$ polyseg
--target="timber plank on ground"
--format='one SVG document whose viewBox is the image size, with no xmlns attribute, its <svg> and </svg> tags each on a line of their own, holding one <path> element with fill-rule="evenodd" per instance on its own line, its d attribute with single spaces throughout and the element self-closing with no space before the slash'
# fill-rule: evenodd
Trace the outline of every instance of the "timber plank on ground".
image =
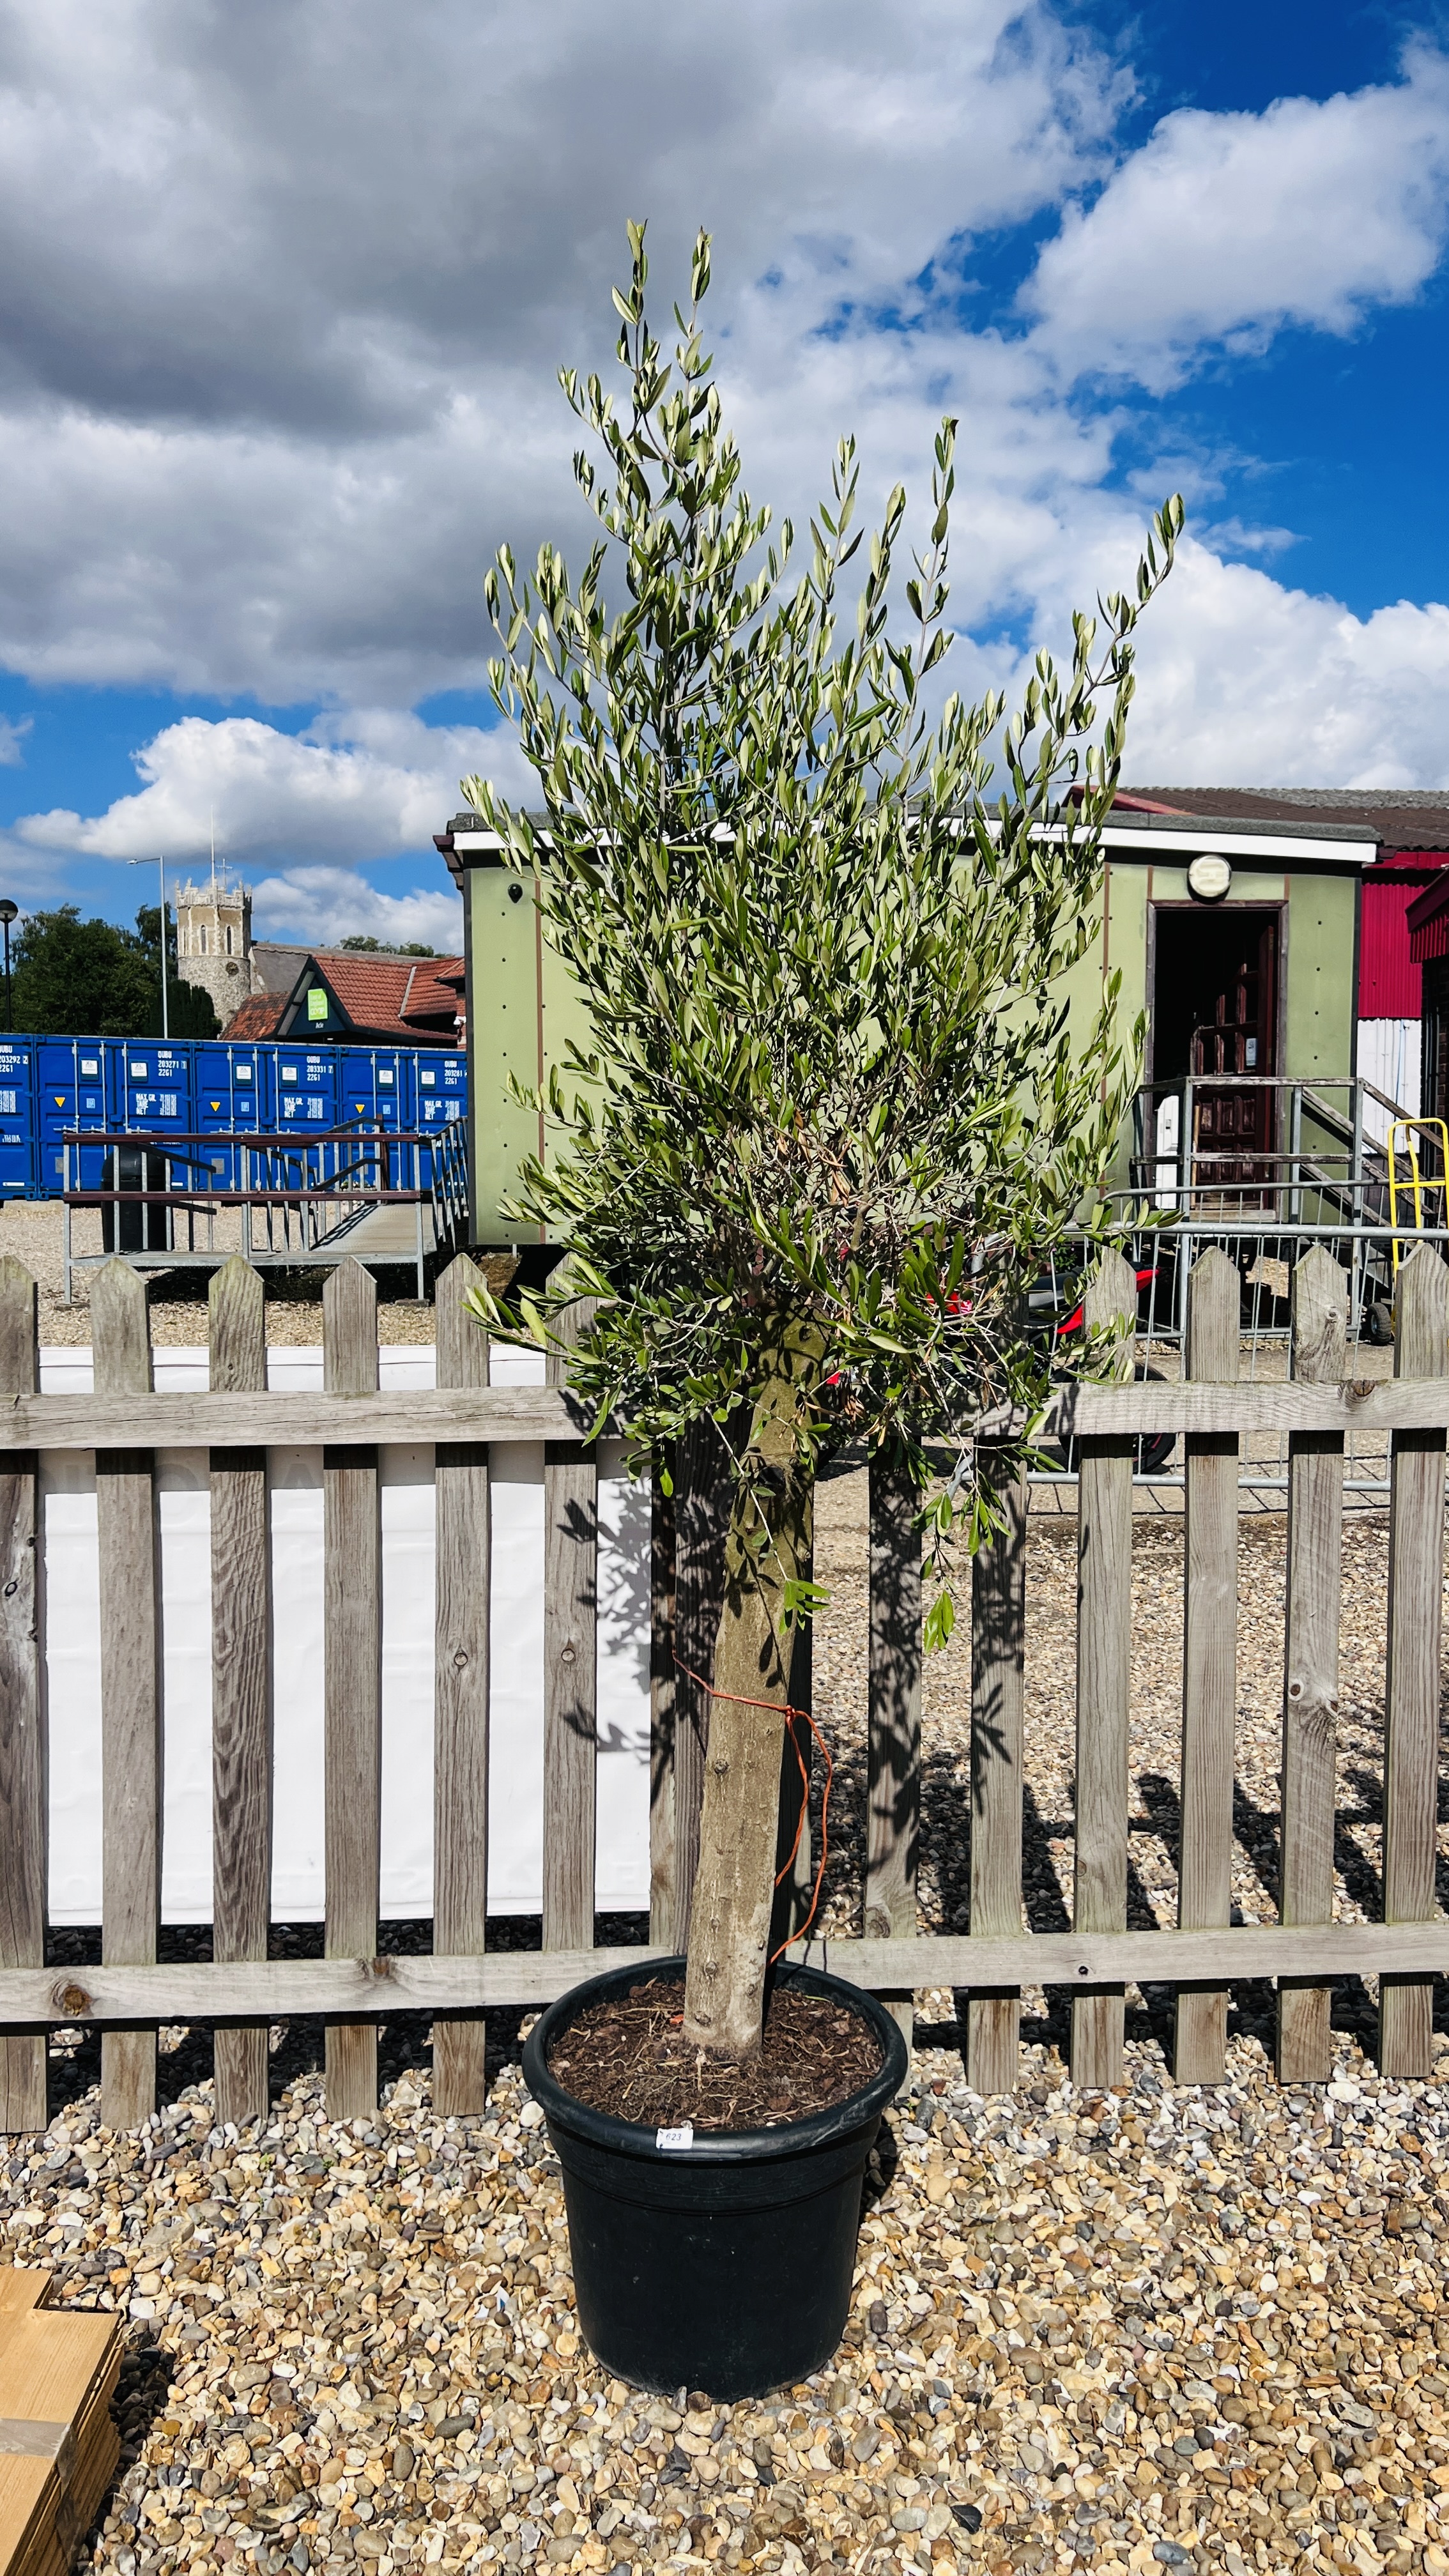
<svg viewBox="0 0 1449 2576">
<path fill-rule="evenodd" d="M 119 2314 L 50 2307 L 53 2276 L 45 2271 L 0 2271 L 0 2576 L 63 2576 L 98 2513 L 119 2461 L 119 2443 L 110 2407 L 124 2347 Z"/>
</svg>

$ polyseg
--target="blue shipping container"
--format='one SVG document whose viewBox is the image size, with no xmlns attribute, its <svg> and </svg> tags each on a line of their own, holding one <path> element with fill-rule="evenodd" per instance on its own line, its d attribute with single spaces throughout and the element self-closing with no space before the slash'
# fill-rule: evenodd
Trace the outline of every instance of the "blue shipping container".
<svg viewBox="0 0 1449 2576">
<path fill-rule="evenodd" d="M 0 1040 L 0 1195 L 11 1197 L 29 1196 L 35 1188 L 36 1105 L 35 1100 L 35 1039 L 21 1035 Z"/>
<path fill-rule="evenodd" d="M 108 1101 L 117 1124 L 132 1132 L 161 1135 L 170 1132 L 184 1135 L 193 1129 L 193 1044 L 183 1041 L 139 1040 L 109 1040 L 105 1042 Z"/>
<path fill-rule="evenodd" d="M 303 1046 L 281 1040 L 256 1044 L 22 1036 L 0 1041 L 0 1196 L 58 1196 L 65 1184 L 63 1136 L 74 1129 L 199 1138 L 167 1157 L 179 1186 L 245 1187 L 254 1174 L 243 1140 L 261 1132 L 305 1139 L 346 1128 L 437 1129 L 466 1113 L 467 1061 L 464 1050 Z M 339 1167 L 338 1147 L 275 1156 L 275 1170 L 254 1178 L 279 1187 L 305 1179 L 331 1179 Z M 105 1187 L 103 1147 L 71 1154 L 71 1185 L 89 1189 Z M 393 1156 L 391 1185 L 410 1185 L 413 1177 Z M 426 1186 L 430 1158 L 424 1150 L 420 1178 Z"/>
<path fill-rule="evenodd" d="M 108 1126 L 106 1050 L 119 1042 L 85 1038 L 41 1037 L 36 1039 L 36 1094 L 38 1110 L 36 1142 L 37 1188 L 40 1195 L 58 1195 L 65 1186 L 64 1133 L 70 1129 L 101 1130 Z M 94 1189 L 104 1186 L 104 1148 L 94 1147 L 71 1155 L 72 1186 Z"/>
<path fill-rule="evenodd" d="M 254 1044 L 199 1041 L 194 1046 L 194 1100 L 196 1129 L 218 1141 L 192 1147 L 192 1163 L 198 1182 L 208 1176 L 223 1188 L 246 1188 L 251 1176 L 251 1161 L 244 1143 L 231 1144 L 259 1132 L 269 1114 L 265 1104 L 266 1069 L 261 1050 Z"/>
</svg>

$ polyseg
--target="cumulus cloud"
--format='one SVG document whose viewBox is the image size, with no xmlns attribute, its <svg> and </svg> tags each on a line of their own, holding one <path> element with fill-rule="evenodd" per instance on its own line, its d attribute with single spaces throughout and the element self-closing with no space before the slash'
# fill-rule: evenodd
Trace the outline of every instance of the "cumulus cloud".
<svg viewBox="0 0 1449 2576">
<path fill-rule="evenodd" d="M 320 866 L 278 871 L 254 883 L 253 918 L 257 935 L 301 942 L 337 942 L 353 933 L 369 934 L 395 946 L 422 940 L 440 954 L 462 954 L 463 942 L 462 904 L 449 885 L 413 887 L 401 895 L 383 894 L 343 867 Z"/>
<path fill-rule="evenodd" d="M 1158 393 L 1177 383 L 1212 347 L 1259 348 L 1287 322 L 1345 334 L 1372 305 L 1403 302 L 1421 288 L 1442 257 L 1449 201 L 1449 65 L 1440 53 L 1416 46 L 1400 82 L 1328 99 L 1284 98 L 1260 114 L 1181 110 L 1163 119 L 1146 145 L 1124 162 L 1088 210 L 1068 209 L 1058 236 L 1046 244 L 1021 301 L 1062 370 L 1129 374 Z"/>
<path fill-rule="evenodd" d="M 574 433 L 552 377 L 561 360 L 608 364 L 625 217 L 651 215 L 666 303 L 698 223 L 717 228 L 725 343 L 741 289 L 758 289 L 751 341 L 766 367 L 837 313 L 890 303 L 945 244 L 1038 213 L 1101 169 L 1125 83 L 1109 59 L 1035 0 L 922 0 L 904 15 L 883 0 L 743 0 L 727 14 L 624 0 L 605 13 L 580 0 L 529 13 L 492 0 L 440 0 L 403 18 L 383 0 L 355 0 L 342 41 L 328 0 L 262 0 L 243 17 L 159 0 L 116 0 L 101 23 L 77 0 L 10 21 L 0 79 L 0 660 L 48 681 L 137 681 L 289 701 L 398 702 L 478 679 L 486 644 L 480 576 L 499 539 L 557 534 Z"/>
<path fill-rule="evenodd" d="M 1181 782 L 1388 787 L 1446 783 L 1445 725 L 1449 704 L 1449 607 L 1400 601 L 1360 619 L 1339 602 L 1282 586 L 1254 566 L 1226 563 L 1205 548 L 1189 544 L 1144 629 L 1140 684 L 1130 726 L 1131 773 Z"/>
<path fill-rule="evenodd" d="M 39 849 L 64 849 L 86 856 L 126 860 L 161 852 L 178 861 L 207 852 L 214 828 L 219 849 L 241 863 L 287 859 L 294 864 L 386 858 L 424 846 L 456 808 L 459 777 L 472 769 L 507 770 L 513 758 L 509 737 L 476 727 L 430 727 L 415 716 L 383 710 L 331 717 L 297 735 L 251 718 L 185 718 L 164 729 L 134 757 L 142 786 L 92 818 L 62 809 L 30 815 L 13 826 L 16 838 Z"/>
<path fill-rule="evenodd" d="M 1161 391 L 1210 351 L 1255 346 L 1286 322 L 1340 332 L 1419 289 L 1441 255 L 1449 180 L 1449 70 L 1429 47 L 1410 52 L 1399 80 L 1326 101 L 1283 100 L 1256 116 L 1179 111 L 1135 151 L 1118 143 L 1132 82 L 1118 59 L 1039 0 L 742 0 L 727 14 L 632 0 L 519 12 L 499 0 L 437 0 L 412 13 L 357 0 L 341 25 L 331 0 L 259 0 L 243 14 L 161 0 L 58 1 L 0 22 L 0 658 L 45 684 L 140 684 L 342 710 L 294 734 L 245 715 L 170 725 L 138 754 L 138 787 L 99 815 L 35 814 L 13 828 L 6 863 L 62 872 L 66 856 L 201 855 L 214 808 L 220 846 L 265 878 L 276 919 L 297 926 L 332 871 L 426 846 L 474 766 L 527 793 L 507 738 L 392 712 L 481 680 L 488 645 L 480 578 L 498 540 L 583 539 L 568 497 L 573 426 L 552 379 L 560 358 L 607 367 L 624 218 L 650 213 L 664 310 L 698 222 L 717 232 L 714 345 L 755 488 L 795 511 L 816 498 L 838 430 L 858 430 L 871 495 L 900 476 L 918 496 L 940 411 L 962 413 L 956 588 L 961 685 L 1009 680 L 1036 638 L 1062 639 L 1068 607 L 1129 574 L 1146 510 L 1113 485 L 1131 383 Z M 1222 554 L 1275 559 L 1293 533 L 1227 519 L 1189 555 L 1145 637 L 1133 766 L 1340 779 L 1390 760 L 1437 779 L 1447 756 L 1440 609 L 1409 604 L 1361 622 Z M 1009 330 L 969 323 L 975 242 L 1064 209 Z M 1391 742 L 1391 691 L 1409 711 Z"/>
</svg>

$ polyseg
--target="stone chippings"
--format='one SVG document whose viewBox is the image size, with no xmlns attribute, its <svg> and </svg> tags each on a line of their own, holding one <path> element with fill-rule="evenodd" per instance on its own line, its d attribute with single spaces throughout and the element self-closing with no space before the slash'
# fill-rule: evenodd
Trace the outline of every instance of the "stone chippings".
<svg viewBox="0 0 1449 2576">
<path fill-rule="evenodd" d="M 4 2199 L 6 2250 L 56 2269 L 61 2299 L 118 2305 L 128 2316 L 121 2476 L 91 2550 L 94 2566 L 130 2576 L 230 2565 L 239 2576 L 420 2567 L 643 2569 L 658 2565 L 916 2571 L 1125 2568 L 1414 2570 L 1449 2576 L 1449 2087 L 1379 2083 L 1347 2039 L 1328 2088 L 1279 2089 L 1255 2040 L 1235 2039 L 1222 2089 L 1172 2092 L 1150 2043 L 1129 2048 L 1129 2086 L 1084 2100 L 1041 2045 L 1024 2052 L 1023 2091 L 988 2103 L 966 2089 L 956 2053 L 924 2047 L 873 2166 L 848 2337 L 826 2373 L 761 2405 L 643 2399 L 595 2367 L 576 2332 L 559 2173 L 515 2066 L 504 2066 L 479 2121 L 435 2119 L 420 2075 L 400 2081 L 374 2124 L 328 2125 L 315 2077 L 293 2082 L 266 2129 L 217 2131 L 206 2084 L 191 2088 L 136 2139 L 100 2130 L 92 2095 L 10 2156 Z"/>
</svg>

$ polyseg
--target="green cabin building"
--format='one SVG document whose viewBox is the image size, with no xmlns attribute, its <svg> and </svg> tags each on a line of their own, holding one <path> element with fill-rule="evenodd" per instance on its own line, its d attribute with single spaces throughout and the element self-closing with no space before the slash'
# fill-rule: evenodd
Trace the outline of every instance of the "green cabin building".
<svg viewBox="0 0 1449 2576">
<path fill-rule="evenodd" d="M 1123 791 L 1104 834 L 1105 894 L 1101 938 L 1072 978 L 1072 1003 L 1084 1016 L 1096 1007 L 1104 975 L 1120 971 L 1122 1026 L 1143 1014 L 1147 1030 L 1142 1092 L 1119 1149 L 1114 1186 L 1161 1177 L 1182 1150 L 1181 1119 L 1190 1113 L 1192 1152 L 1225 1177 L 1262 1170 L 1285 1149 L 1285 1085 L 1347 1083 L 1357 1068 L 1358 951 L 1363 877 L 1380 856 L 1382 834 L 1366 813 L 1330 811 L 1305 792 L 1301 814 L 1288 797 L 1233 795 L 1232 803 L 1281 806 L 1278 815 L 1186 811 L 1182 791 Z M 464 813 L 436 838 L 465 905 L 470 1184 L 474 1242 L 487 1249 L 517 1243 L 518 1227 L 499 1212 L 524 1152 L 541 1149 L 540 1120 L 510 1097 L 510 1077 L 540 1085 L 573 1038 L 588 1041 L 588 1003 L 541 938 L 537 908 L 476 816 Z M 1214 791 L 1199 791 L 1193 801 L 1207 809 Z"/>
</svg>

